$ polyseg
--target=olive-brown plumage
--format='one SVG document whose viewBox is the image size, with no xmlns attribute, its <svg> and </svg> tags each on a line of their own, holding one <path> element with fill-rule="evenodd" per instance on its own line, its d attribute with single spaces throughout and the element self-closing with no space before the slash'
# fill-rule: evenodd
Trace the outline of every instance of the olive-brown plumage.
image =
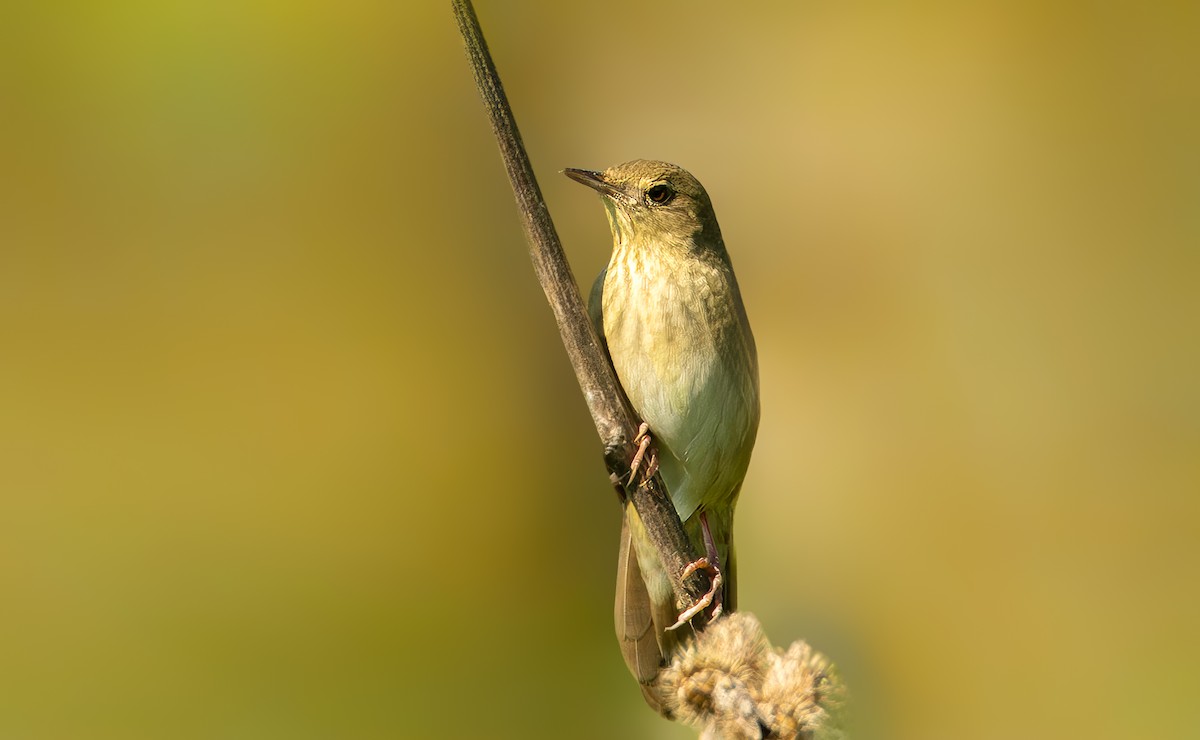
<svg viewBox="0 0 1200 740">
<path fill-rule="evenodd" d="M 750 458 L 759 420 L 758 373 L 755 346 L 736 280 L 709 197 L 699 182 L 683 168 L 663 162 L 636 160 L 599 172 L 566 169 L 566 175 L 600 192 L 615 240 L 612 257 L 593 288 L 590 307 L 619 379 L 635 411 L 648 424 L 664 482 L 696 551 L 705 553 L 701 519 L 706 520 L 719 557 L 724 584 L 724 609 L 733 608 L 735 595 L 732 530 L 733 510 Z M 680 614 L 665 569 L 634 509 L 626 506 L 619 555 L 615 624 L 627 665 L 641 683 L 651 683 L 679 636 L 666 630 Z"/>
</svg>

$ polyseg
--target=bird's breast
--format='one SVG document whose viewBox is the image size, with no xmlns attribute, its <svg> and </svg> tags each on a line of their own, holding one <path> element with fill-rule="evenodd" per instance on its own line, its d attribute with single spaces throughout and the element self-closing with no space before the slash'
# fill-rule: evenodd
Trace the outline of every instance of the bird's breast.
<svg viewBox="0 0 1200 740">
<path fill-rule="evenodd" d="M 664 459 L 664 476 L 676 468 L 675 481 L 666 480 L 683 518 L 726 477 L 742 479 L 758 420 L 757 375 L 754 347 L 732 272 L 727 262 L 653 253 L 629 254 L 617 249 L 608 268 L 603 289 L 603 325 L 613 365 L 632 405 L 674 461 Z"/>
</svg>

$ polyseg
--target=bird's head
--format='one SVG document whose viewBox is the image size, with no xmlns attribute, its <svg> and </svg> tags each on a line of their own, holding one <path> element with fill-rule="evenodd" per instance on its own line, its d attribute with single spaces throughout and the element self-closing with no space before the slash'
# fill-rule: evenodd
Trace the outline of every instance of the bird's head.
<svg viewBox="0 0 1200 740">
<path fill-rule="evenodd" d="M 704 188 L 694 176 L 679 166 L 659 161 L 633 160 L 600 172 L 578 169 L 566 169 L 563 174 L 598 191 L 603 198 L 617 245 L 664 245 L 679 244 L 694 249 L 721 245 L 719 229 L 710 200 Z"/>
</svg>

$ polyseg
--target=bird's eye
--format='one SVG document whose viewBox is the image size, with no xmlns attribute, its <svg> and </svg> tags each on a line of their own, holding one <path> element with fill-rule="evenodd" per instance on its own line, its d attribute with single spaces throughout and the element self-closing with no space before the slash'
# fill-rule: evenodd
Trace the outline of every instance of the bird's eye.
<svg viewBox="0 0 1200 740">
<path fill-rule="evenodd" d="M 675 195 L 675 191 L 668 185 L 664 184 L 657 184 L 648 189 L 646 192 L 647 199 L 652 203 L 656 205 L 663 205 L 672 200 Z"/>
</svg>

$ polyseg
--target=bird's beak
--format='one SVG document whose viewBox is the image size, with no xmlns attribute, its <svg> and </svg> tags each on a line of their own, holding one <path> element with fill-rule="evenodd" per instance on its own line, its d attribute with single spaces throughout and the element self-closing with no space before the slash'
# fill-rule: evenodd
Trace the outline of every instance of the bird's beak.
<svg viewBox="0 0 1200 740">
<path fill-rule="evenodd" d="M 629 202 L 633 200 L 630 196 L 621 189 L 605 179 L 604 174 L 600 172 L 571 168 L 567 168 L 562 171 L 566 176 L 599 192 L 600 194 L 621 202 Z"/>
</svg>

